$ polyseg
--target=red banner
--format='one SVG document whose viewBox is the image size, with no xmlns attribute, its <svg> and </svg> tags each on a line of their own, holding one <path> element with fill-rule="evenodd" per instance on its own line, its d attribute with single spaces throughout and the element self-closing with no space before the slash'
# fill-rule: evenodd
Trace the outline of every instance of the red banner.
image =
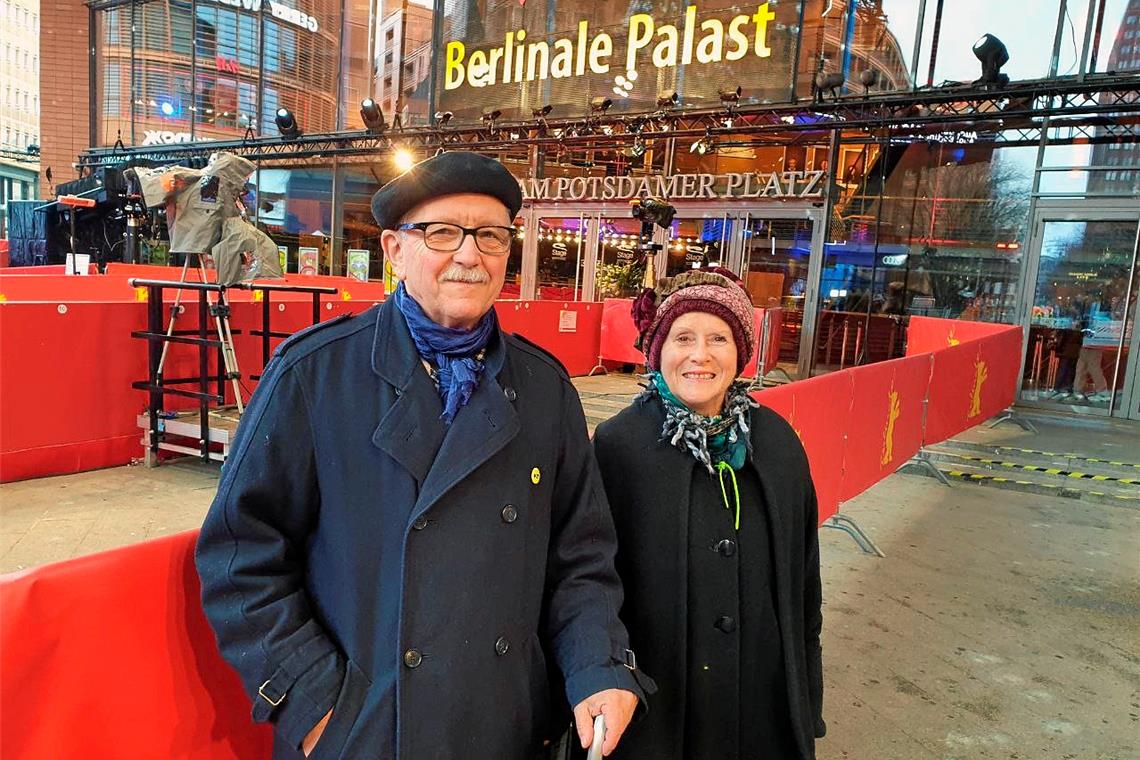
<svg viewBox="0 0 1140 760">
<path fill-rule="evenodd" d="M 600 354 L 603 359 L 625 363 L 644 364 L 646 359 L 643 353 L 634 347 L 638 334 L 631 315 L 632 299 L 604 299 L 600 343 Z"/>
<path fill-rule="evenodd" d="M 819 504 L 819 518 L 821 522 L 837 512 L 841 493 L 844 456 L 844 439 L 852 420 L 853 377 L 851 372 L 840 372 L 821 376 L 772 389 L 761 390 L 754 395 L 758 401 L 784 416 L 801 440 L 807 453 Z"/>
<path fill-rule="evenodd" d="M 1014 328 L 1010 325 L 999 323 L 988 323 L 918 316 L 909 317 L 906 355 L 909 356 L 936 351 L 970 341 L 1006 332 Z"/>
<path fill-rule="evenodd" d="M 572 376 L 586 375 L 597 363 L 603 316 L 603 305 L 595 302 L 528 301 L 497 301 L 495 307 L 502 329 L 507 332 L 519 333 L 556 356 Z"/>
<path fill-rule="evenodd" d="M 927 354 L 864 366 L 849 370 L 854 379 L 851 422 L 847 434 L 840 501 L 846 501 L 866 490 L 895 471 L 919 450 L 922 444 L 923 408 L 930 376 L 931 357 Z"/>
<path fill-rule="evenodd" d="M 0 692 L 0 755 L 9 760 L 40 760 L 44 758 L 160 758 L 226 760 L 254 760 L 270 756 L 271 734 L 267 726 L 255 726 L 250 719 L 250 704 L 235 673 L 223 662 L 200 606 L 199 586 L 193 562 L 194 531 L 6 576 L 0 578 L 0 666 L 4 687 Z"/>
</svg>

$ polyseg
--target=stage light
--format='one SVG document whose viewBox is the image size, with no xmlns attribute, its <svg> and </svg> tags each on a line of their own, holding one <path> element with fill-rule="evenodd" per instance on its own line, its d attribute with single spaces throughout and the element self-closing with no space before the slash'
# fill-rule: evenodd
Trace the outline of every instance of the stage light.
<svg viewBox="0 0 1140 760">
<path fill-rule="evenodd" d="M 815 75 L 814 80 L 818 97 L 822 97 L 822 93 L 829 90 L 834 98 L 838 98 L 838 89 L 842 87 L 845 81 L 845 76 L 841 73 L 827 73 L 820 71 Z"/>
<path fill-rule="evenodd" d="M 644 140 L 639 133 L 635 139 L 633 145 L 628 150 L 627 155 L 634 157 L 641 157 L 647 152 L 647 145 L 645 140 Z"/>
<path fill-rule="evenodd" d="M 879 80 L 879 71 L 872 69 L 860 71 L 859 76 L 860 83 L 863 85 L 865 94 L 869 92 L 870 88 L 875 86 Z"/>
<path fill-rule="evenodd" d="M 360 115 L 365 127 L 370 133 L 377 134 L 383 133 L 387 128 L 382 111 L 377 103 L 372 98 L 368 98 L 361 101 L 360 106 Z"/>
<path fill-rule="evenodd" d="M 710 133 L 706 131 L 705 135 L 693 143 L 690 147 L 690 152 L 700 156 L 704 156 L 715 150 L 716 145 Z"/>
<path fill-rule="evenodd" d="M 605 113 L 612 105 L 613 101 L 610 99 L 603 96 L 599 96 L 591 99 L 590 108 L 591 112 L 596 113 Z"/>
<path fill-rule="evenodd" d="M 542 119 L 549 115 L 553 109 L 552 105 L 548 104 L 538 108 L 532 108 L 532 115 L 536 118 Z"/>
<path fill-rule="evenodd" d="M 721 102 L 731 109 L 739 100 L 742 93 L 742 89 L 739 85 L 735 90 L 726 91 L 718 89 L 719 98 Z"/>
<path fill-rule="evenodd" d="M 303 134 L 293 114 L 289 109 L 283 107 L 276 110 L 275 121 L 281 137 L 287 140 L 294 140 L 298 138 Z"/>
<path fill-rule="evenodd" d="M 397 169 L 401 174 L 406 172 L 414 166 L 415 162 L 415 157 L 412 152 L 404 148 L 398 148 L 393 155 L 393 162 Z"/>
<path fill-rule="evenodd" d="M 679 94 L 675 91 L 666 91 L 659 96 L 656 101 L 656 104 L 659 109 L 668 109 L 676 107 L 679 102 Z"/>
<path fill-rule="evenodd" d="M 442 111 L 434 113 L 434 118 L 437 124 L 442 127 L 448 125 L 450 121 L 455 117 L 452 111 Z"/>
<path fill-rule="evenodd" d="M 986 86 L 997 85 L 1003 86 L 1009 83 L 1008 75 L 1000 73 L 1000 69 L 1009 61 L 1008 49 L 998 38 L 990 34 L 985 34 L 973 45 L 973 52 L 982 66 L 982 76 L 973 84 Z"/>
<path fill-rule="evenodd" d="M 483 122 L 493 123 L 499 119 L 502 114 L 501 110 L 495 109 L 482 114 L 481 119 Z"/>
</svg>

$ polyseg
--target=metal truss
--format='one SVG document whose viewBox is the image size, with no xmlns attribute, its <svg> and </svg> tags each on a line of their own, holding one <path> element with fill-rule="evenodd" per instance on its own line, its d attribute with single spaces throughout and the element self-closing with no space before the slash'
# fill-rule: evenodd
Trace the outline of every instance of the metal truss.
<svg viewBox="0 0 1140 760">
<path fill-rule="evenodd" d="M 1037 143 L 1044 128 L 1058 141 L 1085 140 L 1093 142 L 1140 141 L 1140 76 L 1091 76 L 1084 79 L 1033 80 L 991 89 L 967 83 L 898 93 L 836 96 L 817 91 L 812 101 L 787 104 L 761 104 L 708 109 L 597 116 L 413 128 L 376 133 L 361 131 L 306 135 L 297 138 L 263 137 L 130 148 L 95 148 L 80 156 L 84 166 L 105 166 L 140 160 L 168 163 L 205 158 L 217 151 L 229 151 L 268 166 L 339 157 L 349 162 L 369 161 L 401 147 L 420 155 L 456 148 L 525 156 L 531 146 L 576 150 L 619 150 L 662 139 L 716 137 L 755 144 L 786 142 L 792 132 L 822 140 L 835 131 L 842 131 L 845 139 L 919 138 L 969 132 L 1005 143 Z"/>
</svg>

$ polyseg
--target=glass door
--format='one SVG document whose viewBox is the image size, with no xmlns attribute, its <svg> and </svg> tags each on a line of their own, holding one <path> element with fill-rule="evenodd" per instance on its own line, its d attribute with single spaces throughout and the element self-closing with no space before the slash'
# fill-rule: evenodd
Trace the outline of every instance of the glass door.
<svg viewBox="0 0 1140 760">
<path fill-rule="evenodd" d="M 811 218 L 771 218 L 748 215 L 742 220 L 739 260 L 741 275 L 756 307 L 781 309 L 778 367 L 791 376 L 799 372 L 803 342 L 805 306 L 809 291 L 809 273 L 813 241 L 817 226 Z"/>
<path fill-rule="evenodd" d="M 1027 296 L 1027 341 L 1020 398 L 1022 402 L 1084 413 L 1128 417 L 1138 414 L 1135 408 L 1136 359 L 1134 331 L 1138 282 L 1137 257 L 1138 221 L 1135 211 L 1054 212 L 1047 208 L 1038 212 L 1031 241 Z"/>
</svg>

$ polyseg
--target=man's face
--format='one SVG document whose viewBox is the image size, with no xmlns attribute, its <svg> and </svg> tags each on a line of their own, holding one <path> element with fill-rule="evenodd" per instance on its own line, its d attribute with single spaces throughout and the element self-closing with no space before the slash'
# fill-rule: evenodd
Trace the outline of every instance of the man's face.
<svg viewBox="0 0 1140 760">
<path fill-rule="evenodd" d="M 502 287 L 509 256 L 481 253 L 472 235 L 465 236 L 460 248 L 452 252 L 435 251 L 426 247 L 420 230 L 398 231 L 385 230 L 381 237 L 382 249 L 392 262 L 396 275 L 403 281 L 408 292 L 432 320 L 445 327 L 471 329 L 490 310 Z M 410 210 L 403 218 L 403 223 L 444 222 L 471 228 L 486 226 L 510 226 L 512 221 L 504 204 L 489 195 L 464 193 L 445 196 L 424 202 Z"/>
</svg>

